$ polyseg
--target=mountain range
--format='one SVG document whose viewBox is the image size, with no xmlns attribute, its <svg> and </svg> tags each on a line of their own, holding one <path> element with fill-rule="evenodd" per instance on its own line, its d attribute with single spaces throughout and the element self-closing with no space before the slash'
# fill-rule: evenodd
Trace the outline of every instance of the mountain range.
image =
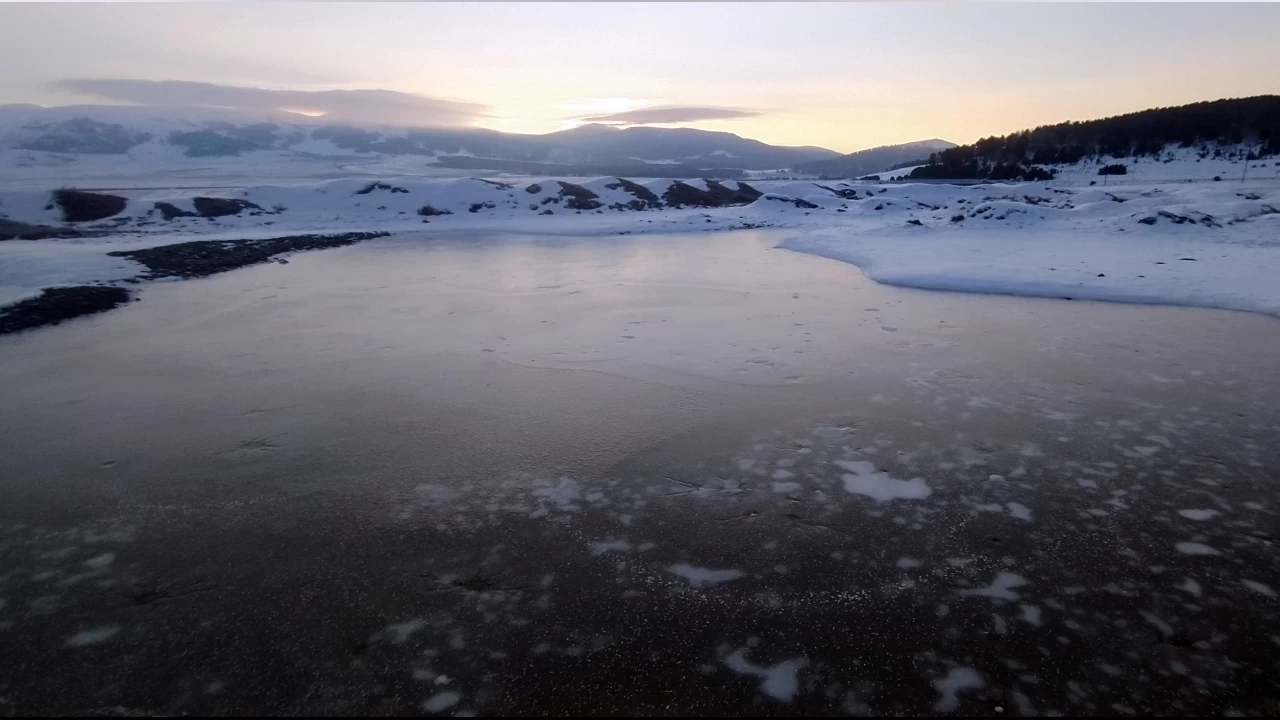
<svg viewBox="0 0 1280 720">
<path fill-rule="evenodd" d="M 1057 168 L 1090 159 L 1157 155 L 1168 147 L 1195 148 L 1202 159 L 1230 153 L 1260 157 L 1280 153 L 1280 96 L 1260 96 L 1153 109 L 1102 119 L 1045 126 L 960 146 L 937 138 L 843 154 L 819 146 L 775 146 L 729 133 L 686 128 L 630 127 L 590 124 L 541 135 L 515 134 L 477 128 L 403 128 L 344 125 L 286 112 L 248 114 L 211 108 L 135 106 L 0 106 L 0 185 L 17 187 L 35 184 L 109 187 L 150 182 L 162 176 L 168 184 L 206 185 L 324 179 L 359 175 L 449 177 L 505 174 L 542 176 L 747 179 L 781 174 L 833 179 L 859 178 L 901 168 L 914 179 L 1041 179 L 1052 177 Z"/>
<path fill-rule="evenodd" d="M 925 164 L 931 154 L 956 147 L 955 143 L 936 138 L 908 143 L 876 147 L 836 157 L 800 163 L 792 168 L 796 172 L 816 175 L 822 178 L 855 178 L 914 165 Z"/>
<path fill-rule="evenodd" d="M 205 161 L 270 154 L 278 158 L 398 158 L 403 169 L 459 170 L 458 175 L 478 171 L 555 175 L 618 175 L 664 177 L 742 177 L 749 171 L 779 170 L 842 157 L 835 151 L 823 148 L 777 146 L 727 133 L 684 128 L 618 127 L 592 124 L 542 135 L 513 134 L 475 128 L 416 129 L 336 125 L 290 113 L 249 117 L 225 110 L 120 106 L 72 106 L 48 108 L 29 105 L 0 105 L 0 152 L 18 166 L 65 163 L 97 157 L 153 163 L 181 164 L 185 160 Z"/>
</svg>

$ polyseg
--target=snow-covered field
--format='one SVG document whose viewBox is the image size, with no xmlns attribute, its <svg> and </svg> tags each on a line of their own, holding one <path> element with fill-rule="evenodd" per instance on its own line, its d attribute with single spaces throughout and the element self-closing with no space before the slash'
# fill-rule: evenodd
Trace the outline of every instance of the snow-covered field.
<svg viewBox="0 0 1280 720">
<path fill-rule="evenodd" d="M 879 282 L 920 288 L 1227 308 L 1280 315 L 1280 181 L 1260 173 L 1249 181 L 1191 182 L 1176 180 L 1114 186 L 1065 180 L 1046 183 L 955 185 L 787 181 L 762 181 L 749 184 L 763 195 L 747 204 L 716 207 L 676 207 L 669 194 L 678 181 L 646 179 L 630 185 L 615 178 L 507 180 L 397 178 L 336 180 L 317 183 L 200 190 L 126 191 L 127 207 L 117 216 L 77 227 L 104 230 L 103 238 L 0 242 L 0 303 L 12 302 L 52 285 L 119 281 L 142 272 L 132 261 L 106 256 L 107 252 L 204 238 L 211 240 L 357 230 L 408 232 L 472 231 L 572 236 L 709 231 L 762 226 L 791 231 L 780 247 L 850 262 Z M 23 223 L 61 225 L 61 213 L 48 190 L 0 190 L 0 217 Z M 234 216 L 163 218 L 155 203 L 167 203 L 180 213 L 195 213 L 194 196 L 232 198 L 257 205 Z M 1185 174 L 1191 160 L 1153 165 L 1170 178 Z M 705 181 L 686 181 L 694 191 L 716 190 Z M 732 193 L 747 189 L 727 180 L 719 188 Z"/>
</svg>

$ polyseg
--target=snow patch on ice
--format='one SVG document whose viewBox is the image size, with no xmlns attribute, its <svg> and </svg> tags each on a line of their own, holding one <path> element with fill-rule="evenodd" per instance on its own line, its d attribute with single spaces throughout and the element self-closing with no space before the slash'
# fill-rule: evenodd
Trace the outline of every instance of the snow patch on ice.
<svg viewBox="0 0 1280 720">
<path fill-rule="evenodd" d="M 1201 597 L 1202 593 L 1201 585 L 1194 579 L 1187 576 L 1177 588 L 1186 592 L 1187 592 L 1195 597 Z"/>
<path fill-rule="evenodd" d="M 372 637 L 370 641 L 376 641 L 383 638 L 389 639 L 393 643 L 400 644 L 405 642 L 414 634 L 426 626 L 425 620 L 421 619 L 413 619 L 399 623 L 389 624 L 381 631 Z"/>
<path fill-rule="evenodd" d="M 980 596 L 1003 601 L 1017 601 L 1021 596 L 1012 589 L 1028 584 L 1027 580 L 1021 576 L 1011 572 L 1000 572 L 988 587 L 980 588 L 975 588 L 960 590 L 959 594 L 969 596 Z"/>
<path fill-rule="evenodd" d="M 631 551 L 631 544 L 623 538 L 618 540 L 600 541 L 593 542 L 589 544 L 589 550 L 591 555 L 596 556 L 604 554 L 606 552 L 616 552 L 623 553 Z"/>
<path fill-rule="evenodd" d="M 700 588 L 706 586 L 734 580 L 744 576 L 741 571 L 734 569 L 718 570 L 698 567 L 683 563 L 669 565 L 668 572 L 683 578 L 694 588 Z"/>
<path fill-rule="evenodd" d="M 984 688 L 986 683 L 981 674 L 972 668 L 964 667 L 950 669 L 947 675 L 933 681 L 933 686 L 941 696 L 932 708 L 937 712 L 951 712 L 959 708 L 959 694 L 964 691 Z"/>
<path fill-rule="evenodd" d="M 564 478 L 555 487 L 538 489 L 533 491 L 533 495 L 543 502 L 553 505 L 562 512 L 572 512 L 579 509 L 577 502 L 582 500 L 581 488 L 579 484 L 571 479 Z"/>
<path fill-rule="evenodd" d="M 799 671 L 808 666 L 808 660 L 802 657 L 786 660 L 771 666 L 762 666 L 752 663 L 745 658 L 749 648 L 740 648 L 724 658 L 723 662 L 731 670 L 740 674 L 751 675 L 761 678 L 760 689 L 767 696 L 780 702 L 791 703 L 799 689 Z"/>
<path fill-rule="evenodd" d="M 454 706 L 461 700 L 461 695 L 455 691 L 443 691 L 432 696 L 422 704 L 422 709 L 427 712 L 434 713 L 440 713 Z"/>
<path fill-rule="evenodd" d="M 1032 511 L 1028 507 L 1016 502 L 1008 502 L 1006 505 L 1013 517 L 1020 520 L 1029 521 L 1033 521 Z"/>
<path fill-rule="evenodd" d="M 82 631 L 74 634 L 67 639 L 65 644 L 69 647 L 78 648 L 87 646 L 103 642 L 116 635 L 120 630 L 119 626 L 113 625 L 109 625 Z"/>
<path fill-rule="evenodd" d="M 1042 616 L 1040 607 L 1036 605 L 1024 603 L 1019 606 L 1021 610 L 1020 619 L 1034 626 L 1040 626 L 1042 623 Z"/>
<path fill-rule="evenodd" d="M 115 553 L 107 552 L 84 561 L 84 565 L 95 570 L 101 570 L 110 566 L 113 562 L 115 558 Z"/>
<path fill-rule="evenodd" d="M 1188 555 L 1202 556 L 1219 555 L 1219 551 L 1210 546 L 1196 542 L 1179 542 L 1174 546 L 1178 551 Z"/>
<path fill-rule="evenodd" d="M 1242 579 L 1242 583 L 1248 588 L 1269 598 L 1276 598 L 1278 593 L 1269 586 L 1263 583 L 1248 579 Z"/>
<path fill-rule="evenodd" d="M 867 496 L 879 502 L 885 502 L 898 499 L 915 500 L 928 498 L 932 492 L 931 488 L 920 478 L 901 480 L 894 478 L 882 471 L 878 471 L 873 463 L 865 461 L 851 461 L 838 460 L 834 463 L 851 472 L 841 475 L 846 492 Z"/>
</svg>

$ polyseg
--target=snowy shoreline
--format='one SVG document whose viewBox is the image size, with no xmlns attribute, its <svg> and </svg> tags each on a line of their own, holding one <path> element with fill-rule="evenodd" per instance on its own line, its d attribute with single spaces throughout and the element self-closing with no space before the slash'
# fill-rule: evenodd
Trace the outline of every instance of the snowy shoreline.
<svg viewBox="0 0 1280 720">
<path fill-rule="evenodd" d="M 202 199 L 179 191 L 130 193 L 121 212 L 99 221 L 73 224 L 78 229 L 105 233 L 100 237 L 0 241 L 0 307 L 39 294 L 41 288 L 128 281 L 144 274 L 139 264 L 106 253 L 202 240 L 258 239 L 312 233 L 375 231 L 397 234 L 455 232 L 575 237 L 689 233 L 765 227 L 789 232 L 778 247 L 853 264 L 875 282 L 923 289 L 1221 308 L 1280 315 L 1280 181 L 1262 179 L 1246 184 L 1218 182 L 1082 187 L 1045 183 L 956 185 L 783 181 L 749 183 L 598 178 L 570 183 L 554 179 L 503 180 L 394 178 L 374 183 L 358 178 L 300 185 L 250 187 L 220 194 L 218 202 L 243 203 L 243 208 L 217 216 L 201 216 Z M 57 226 L 61 214 L 47 191 L 0 191 L 0 215 L 14 222 Z"/>
</svg>

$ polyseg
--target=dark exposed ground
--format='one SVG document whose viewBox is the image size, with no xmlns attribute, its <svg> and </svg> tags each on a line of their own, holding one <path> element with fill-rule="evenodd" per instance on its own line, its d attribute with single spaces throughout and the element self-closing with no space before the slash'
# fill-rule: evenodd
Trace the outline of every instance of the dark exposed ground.
<svg viewBox="0 0 1280 720">
<path fill-rule="evenodd" d="M 252 202 L 240 199 L 213 198 L 207 197 L 195 197 L 191 199 L 195 211 L 185 211 L 170 203 L 161 201 L 154 203 L 154 209 L 160 212 L 163 219 L 167 221 L 179 218 L 192 217 L 213 218 L 236 215 L 247 209 L 256 215 L 265 212 L 261 207 Z M 378 186 L 390 188 L 390 186 L 380 183 L 373 183 L 365 189 L 356 193 L 361 194 L 370 192 Z"/>
<path fill-rule="evenodd" d="M 262 211 L 261 207 L 252 202 L 240 199 L 236 199 L 201 197 L 193 197 L 192 202 L 197 214 L 207 218 L 236 215 L 245 210 L 253 210 Z"/>
<path fill-rule="evenodd" d="M 104 312 L 129 302 L 130 294 L 126 289 L 110 286 L 77 286 L 73 287 L 45 288 L 39 296 L 27 299 L 0 309 L 0 336 L 48 325 L 56 325 L 66 320 L 81 316 Z"/>
<path fill-rule="evenodd" d="M 673 207 L 720 207 L 749 204 L 759 198 L 762 193 L 747 184 L 739 182 L 740 189 L 732 190 L 713 180 L 705 180 L 709 189 L 703 190 L 686 183 L 680 182 L 673 183 L 662 196 L 667 205 Z"/>
<path fill-rule="evenodd" d="M 638 183 L 619 177 L 615 182 L 605 186 L 609 189 L 624 189 L 635 197 L 646 208 L 661 208 L 661 202 L 658 196 L 650 189 Z"/>
<path fill-rule="evenodd" d="M 205 277 L 238 268 L 267 261 L 282 253 L 339 247 L 386 235 L 387 233 L 355 232 L 332 235 L 304 235 L 262 239 L 215 241 L 193 241 L 137 250 L 110 252 L 110 256 L 129 258 L 146 266 L 148 278 L 176 277 L 187 278 Z"/>
<path fill-rule="evenodd" d="M 566 199 L 565 206 L 575 210 L 592 210 L 600 208 L 602 204 L 598 199 L 597 194 L 579 185 L 562 181 L 557 181 L 560 186 L 559 198 Z"/>
<path fill-rule="evenodd" d="M 60 189 L 53 193 L 54 200 L 62 211 L 64 222 L 83 222 L 101 220 L 122 212 L 127 204 L 127 200 L 119 196 L 102 193 L 94 193 L 69 189 Z"/>
<path fill-rule="evenodd" d="M 180 209 L 171 203 L 161 201 L 154 203 L 154 209 L 160 212 L 163 219 L 168 221 L 184 217 L 198 217 L 197 213 Z"/>
<path fill-rule="evenodd" d="M 319 714 L 902 715 L 1275 715 L 1280 709 L 1280 550 L 1277 546 L 1280 450 L 1280 328 L 1274 318 L 1216 311 L 932 293 L 874 286 L 849 266 L 769 248 L 778 236 L 732 235 L 493 242 L 485 238 L 395 238 L 245 269 L 197 283 L 158 283 L 133 311 L 0 342 L 0 659 L 0 714 Z"/>
<path fill-rule="evenodd" d="M 102 233 L 83 230 L 73 227 L 61 227 L 24 223 L 0 218 L 0 240 L 36 240 L 70 238 L 91 237 Z"/>
</svg>

